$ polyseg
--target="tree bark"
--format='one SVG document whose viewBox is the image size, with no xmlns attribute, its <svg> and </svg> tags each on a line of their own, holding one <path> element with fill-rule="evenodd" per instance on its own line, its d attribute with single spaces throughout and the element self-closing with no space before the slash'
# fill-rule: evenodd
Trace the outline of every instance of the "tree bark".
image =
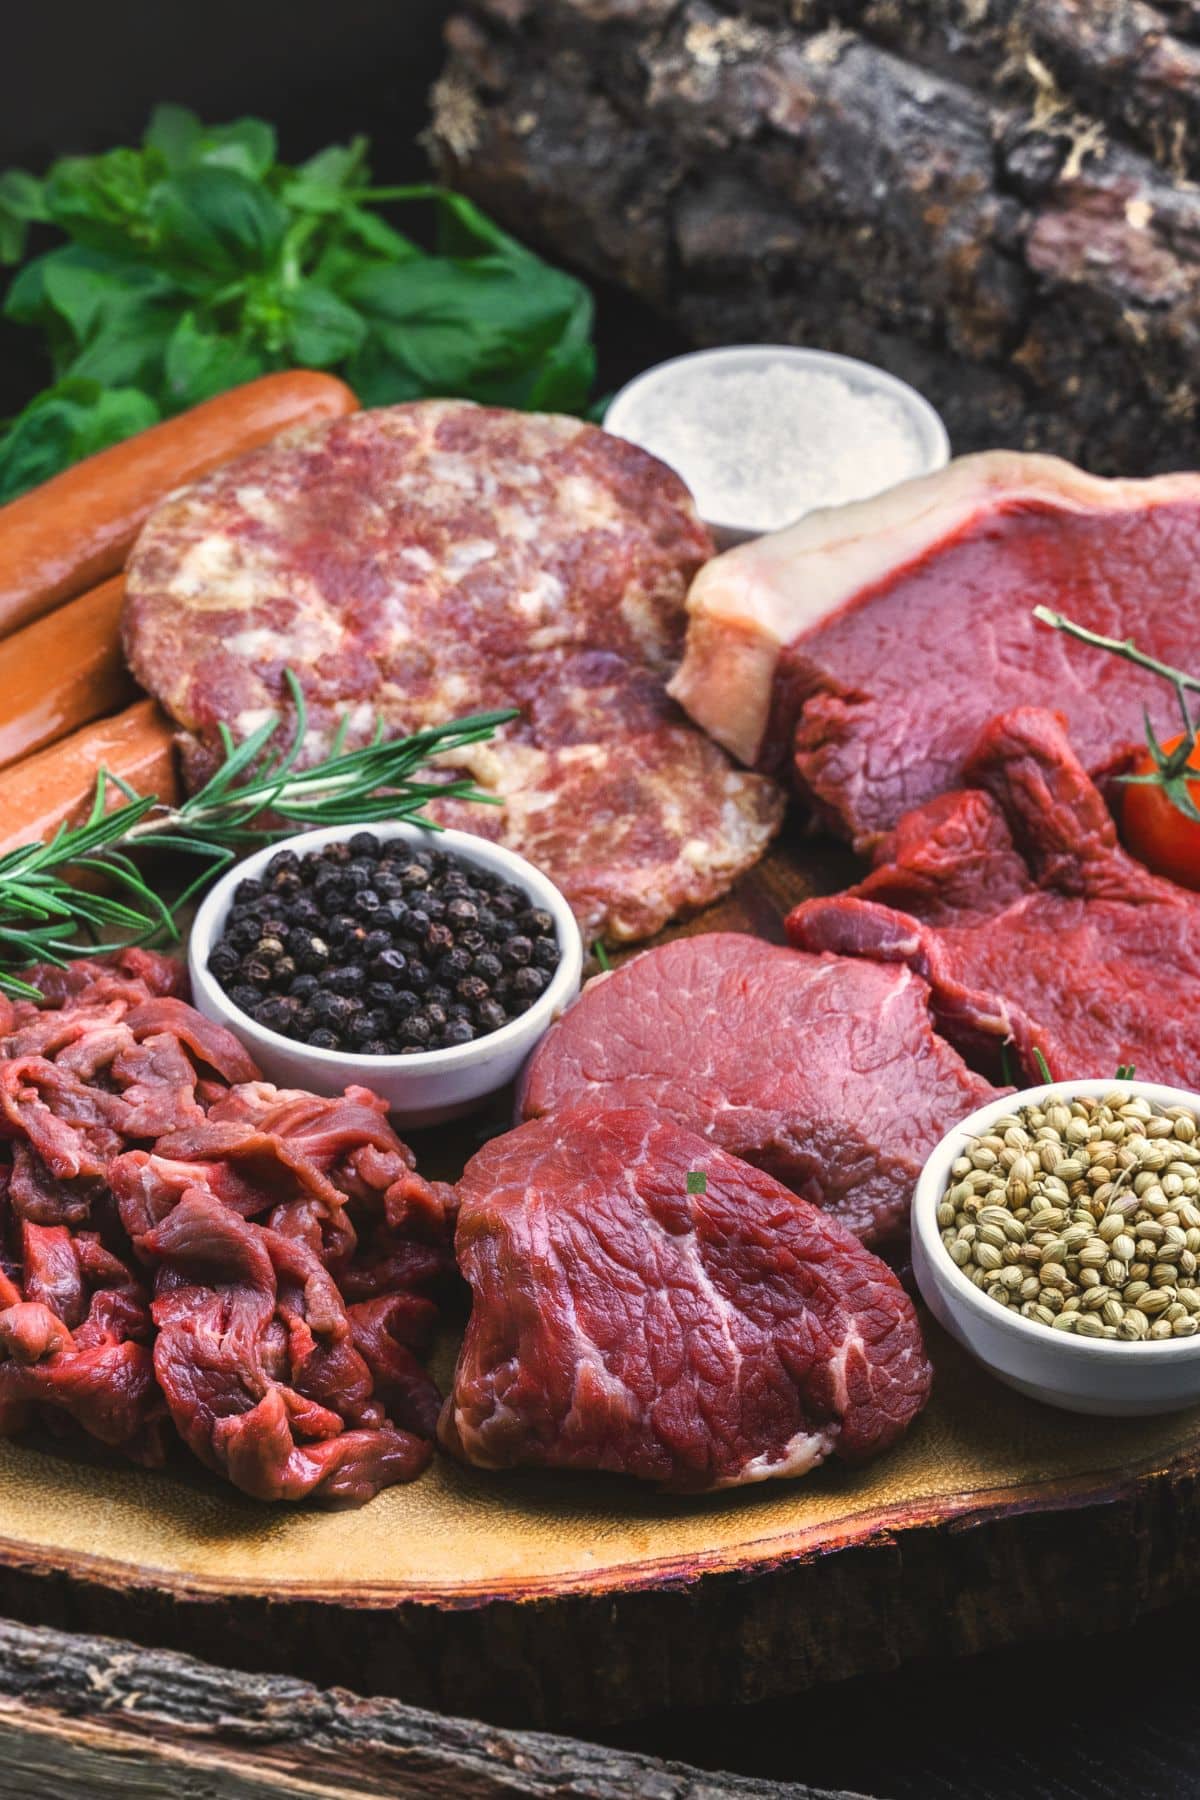
<svg viewBox="0 0 1200 1800">
<path fill-rule="evenodd" d="M 118 1640 L 82 1637 L 0 1621 L 0 1800 L 216 1800 L 342 1800 L 350 1794 L 393 1800 L 518 1800 L 523 1796 L 549 1800 L 729 1800 L 852 1800 L 803 1786 L 718 1774 L 559 1737 L 502 1732 L 471 1720 L 445 1717 L 343 1691 L 324 1691 L 278 1675 L 241 1675 L 178 1654 L 150 1653 Z"/>
<path fill-rule="evenodd" d="M 941 408 L 958 451 L 1001 443 L 1056 451 L 1100 472 L 1152 470 L 1195 462 L 1200 438 L 1200 206 L 1200 57 L 1195 6 L 1110 0 L 814 0 L 467 0 L 448 25 L 449 60 L 435 91 L 431 141 L 441 172 L 556 256 L 636 290 L 699 343 L 747 340 L 803 342 L 866 357 L 915 382 Z"/>
</svg>

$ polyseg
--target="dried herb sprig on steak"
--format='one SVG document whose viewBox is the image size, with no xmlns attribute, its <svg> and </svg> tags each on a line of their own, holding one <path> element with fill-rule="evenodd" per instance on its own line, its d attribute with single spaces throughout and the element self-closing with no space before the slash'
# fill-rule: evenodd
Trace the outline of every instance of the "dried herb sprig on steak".
<svg viewBox="0 0 1200 1800">
<path fill-rule="evenodd" d="M 400 738 L 385 738 L 381 724 L 370 744 L 346 751 L 347 720 L 342 720 L 328 757 L 306 769 L 295 767 L 308 729 L 306 709 L 298 682 L 289 670 L 286 678 L 295 711 L 295 728 L 284 748 L 274 749 L 284 721 L 272 719 L 238 745 L 224 724 L 220 729 L 224 759 L 207 784 L 177 807 L 138 792 L 101 767 L 88 819 L 78 827 L 61 826 L 50 841 L 16 847 L 0 857 L 0 992 L 37 1000 L 39 992 L 12 972 L 39 961 L 61 964 L 70 958 L 143 942 L 162 933 L 178 939 L 177 912 L 245 847 L 268 841 L 296 828 L 414 819 L 438 829 L 422 810 L 432 798 L 499 804 L 467 778 L 442 782 L 422 779 L 420 772 L 435 758 L 485 741 L 515 714 L 509 710 L 477 714 Z M 149 846 L 200 859 L 202 866 L 174 902 L 163 899 L 130 854 Z M 74 884 L 87 873 L 103 876 L 106 892 Z M 124 797 L 110 806 L 114 789 Z"/>
<path fill-rule="evenodd" d="M 1200 813 L 1188 789 L 1196 779 L 1196 769 L 1188 765 L 1198 742 L 1198 728 L 1188 703 L 1188 692 L 1200 692 L 1200 678 L 1159 660 L 1139 649 L 1132 639 L 1118 639 L 1096 633 L 1048 607 L 1038 605 L 1033 608 L 1034 618 L 1088 645 L 1109 651 L 1169 682 L 1174 688 L 1182 717 L 1183 731 L 1178 743 L 1169 749 L 1158 741 L 1147 707 L 1143 709 L 1146 742 L 1153 767 L 1147 774 L 1125 774 L 1115 779 L 1129 786 L 1158 786 L 1176 809 L 1193 823 L 1200 823 Z"/>
</svg>

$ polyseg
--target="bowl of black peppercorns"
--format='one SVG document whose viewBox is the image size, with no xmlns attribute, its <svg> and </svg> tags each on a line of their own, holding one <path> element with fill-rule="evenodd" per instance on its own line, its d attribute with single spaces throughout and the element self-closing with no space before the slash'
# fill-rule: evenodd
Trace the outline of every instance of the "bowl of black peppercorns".
<svg viewBox="0 0 1200 1800">
<path fill-rule="evenodd" d="M 359 1083 L 383 1095 L 400 1122 L 427 1125 L 468 1112 L 514 1078 L 539 1039 L 579 990 L 583 952 L 578 926 L 563 895 L 535 866 L 497 844 L 466 833 L 400 823 L 321 829 L 291 837 L 253 854 L 223 875 L 199 908 L 188 948 L 194 1002 L 202 1012 L 235 1031 L 272 1082 L 329 1094 Z"/>
</svg>

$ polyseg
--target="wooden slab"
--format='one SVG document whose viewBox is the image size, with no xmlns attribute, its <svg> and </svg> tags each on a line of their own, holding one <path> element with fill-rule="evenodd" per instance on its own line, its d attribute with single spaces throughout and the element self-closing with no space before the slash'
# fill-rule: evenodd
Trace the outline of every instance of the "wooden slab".
<svg viewBox="0 0 1200 1800">
<path fill-rule="evenodd" d="M 931 1653 L 974 1650 L 1031 1635 L 1117 1626 L 1200 1584 L 1187 1543 L 1199 1509 L 1200 1412 L 1147 1421 L 1109 1422 L 1056 1413 L 998 1386 L 930 1326 L 936 1381 L 933 1403 L 898 1449 L 862 1471 L 829 1466 L 806 1479 L 690 1500 L 668 1499 L 616 1479 L 555 1474 L 493 1476 L 439 1459 L 425 1477 L 349 1514 L 261 1507 L 190 1466 L 154 1473 L 67 1457 L 56 1447 L 0 1443 L 0 1608 L 23 1618 L 191 1649 L 211 1657 L 495 1719 L 544 1722 L 613 1720 L 670 1706 L 756 1699 Z M 778 934 L 780 912 L 800 893 L 845 884 L 847 861 L 796 845 L 776 853 L 734 899 L 702 921 Z M 502 1114 L 421 1145 L 423 1165 L 449 1171 Z"/>
</svg>

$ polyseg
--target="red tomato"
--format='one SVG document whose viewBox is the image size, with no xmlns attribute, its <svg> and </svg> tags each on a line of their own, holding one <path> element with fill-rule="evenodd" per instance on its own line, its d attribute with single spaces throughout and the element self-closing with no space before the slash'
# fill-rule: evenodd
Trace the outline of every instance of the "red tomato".
<svg viewBox="0 0 1200 1800">
<path fill-rule="evenodd" d="M 1200 824 L 1191 820 L 1176 807 L 1161 788 L 1155 785 L 1128 785 L 1123 787 L 1122 816 L 1122 835 L 1129 852 L 1155 872 L 1192 889 L 1200 890 Z M 1190 753 L 1187 766 L 1198 771 L 1197 778 L 1188 780 L 1188 793 L 1194 805 L 1200 810 L 1200 742 Z M 1155 766 L 1148 751 L 1141 752 L 1132 772 L 1140 776 L 1152 772 Z M 1182 733 L 1164 743 L 1163 748 L 1169 752 L 1181 742 Z"/>
</svg>

